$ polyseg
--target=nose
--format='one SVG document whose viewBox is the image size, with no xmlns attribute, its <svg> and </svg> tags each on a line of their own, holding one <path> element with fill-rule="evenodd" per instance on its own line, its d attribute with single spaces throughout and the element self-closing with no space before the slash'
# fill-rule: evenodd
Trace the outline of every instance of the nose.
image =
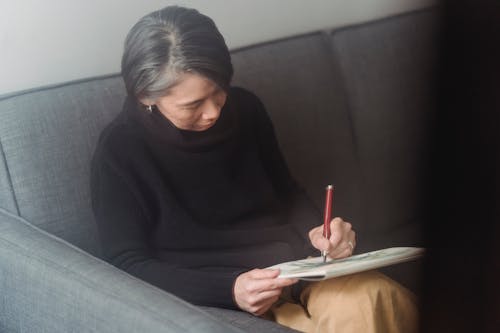
<svg viewBox="0 0 500 333">
<path fill-rule="evenodd" d="M 204 120 L 208 121 L 212 121 L 218 118 L 220 113 L 220 109 L 222 109 L 217 104 L 212 102 L 213 103 L 208 103 L 208 104 L 204 111 L 202 116 Z"/>
</svg>

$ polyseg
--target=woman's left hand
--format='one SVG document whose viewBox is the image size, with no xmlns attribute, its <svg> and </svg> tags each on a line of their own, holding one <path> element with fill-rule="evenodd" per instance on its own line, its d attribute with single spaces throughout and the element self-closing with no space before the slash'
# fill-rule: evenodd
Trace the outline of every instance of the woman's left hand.
<svg viewBox="0 0 500 333">
<path fill-rule="evenodd" d="M 327 251 L 329 257 L 333 259 L 340 258 L 344 258 L 352 255 L 354 249 L 356 244 L 355 233 L 352 229 L 352 225 L 339 217 L 335 217 L 330 223 L 331 237 L 327 240 L 323 235 L 323 226 L 319 226 L 309 231 L 309 238 L 312 245 L 320 251 Z"/>
</svg>

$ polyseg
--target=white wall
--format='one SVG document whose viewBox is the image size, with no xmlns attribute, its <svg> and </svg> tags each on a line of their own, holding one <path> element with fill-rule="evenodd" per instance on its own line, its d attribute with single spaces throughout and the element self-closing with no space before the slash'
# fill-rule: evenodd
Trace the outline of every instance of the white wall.
<svg viewBox="0 0 500 333">
<path fill-rule="evenodd" d="M 0 0 L 0 94 L 91 76 L 118 72 L 123 40 L 130 27 L 143 15 L 170 4 L 177 4 L 196 8 L 214 19 L 225 38 L 230 48 L 315 30 L 365 21 L 432 5 L 436 1 L 430 0 L 187 0 L 171 1 L 149 0 Z"/>
</svg>

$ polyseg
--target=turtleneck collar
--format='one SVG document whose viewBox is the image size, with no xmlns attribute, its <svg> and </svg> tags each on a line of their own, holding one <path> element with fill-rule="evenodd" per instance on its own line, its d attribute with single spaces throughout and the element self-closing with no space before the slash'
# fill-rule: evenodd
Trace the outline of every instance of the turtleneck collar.
<svg viewBox="0 0 500 333">
<path fill-rule="evenodd" d="M 159 111 L 155 109 L 150 113 L 140 108 L 136 99 L 130 96 L 127 97 L 125 104 L 125 110 L 131 120 L 140 123 L 145 130 L 147 136 L 151 136 L 154 140 L 158 140 L 163 143 L 170 145 L 182 150 L 197 152 L 206 151 L 223 142 L 231 138 L 237 130 L 238 126 L 238 119 L 230 91 L 225 104 L 218 119 L 214 125 L 205 131 L 191 131 L 178 128 Z"/>
</svg>

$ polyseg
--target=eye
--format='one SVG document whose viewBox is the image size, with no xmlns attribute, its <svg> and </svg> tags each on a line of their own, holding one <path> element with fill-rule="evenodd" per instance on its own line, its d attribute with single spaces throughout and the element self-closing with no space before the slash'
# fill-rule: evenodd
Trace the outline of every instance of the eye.
<svg viewBox="0 0 500 333">
<path fill-rule="evenodd" d="M 201 100 L 200 102 L 196 102 L 196 103 L 185 106 L 182 107 L 183 110 L 189 111 L 193 111 L 197 109 L 201 104 Z"/>
</svg>

